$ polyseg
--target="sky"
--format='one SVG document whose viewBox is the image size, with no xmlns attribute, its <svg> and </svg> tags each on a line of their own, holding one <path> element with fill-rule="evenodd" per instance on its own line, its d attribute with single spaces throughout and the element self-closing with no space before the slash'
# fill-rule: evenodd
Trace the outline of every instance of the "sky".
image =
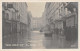
<svg viewBox="0 0 80 51">
<path fill-rule="evenodd" d="M 43 12 L 44 12 L 45 6 L 45 2 L 27 2 L 29 12 L 30 10 L 31 12 L 33 17 L 41 17 Z"/>
</svg>

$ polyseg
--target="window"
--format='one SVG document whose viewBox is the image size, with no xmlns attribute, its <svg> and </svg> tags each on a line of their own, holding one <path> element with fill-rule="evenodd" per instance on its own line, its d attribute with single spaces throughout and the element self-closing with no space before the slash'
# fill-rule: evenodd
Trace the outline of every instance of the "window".
<svg viewBox="0 0 80 51">
<path fill-rule="evenodd" d="M 20 15 L 18 15 L 17 18 L 18 21 L 20 21 Z"/>
<path fill-rule="evenodd" d="M 63 12 L 63 7 L 61 7 L 61 12 Z"/>
<path fill-rule="evenodd" d="M 59 10 L 59 15 L 60 13 L 60 8 Z"/>
<path fill-rule="evenodd" d="M 8 20 L 9 18 L 9 14 L 7 12 L 5 18 L 6 19 Z"/>
<path fill-rule="evenodd" d="M 67 13 L 68 11 L 67 7 L 66 9 L 65 7 L 65 15 L 69 14 Z"/>
<path fill-rule="evenodd" d="M 3 20 L 5 17 L 5 13 L 6 12 L 2 11 L 2 16 Z"/>
<path fill-rule="evenodd" d="M 74 12 L 76 12 L 76 8 L 73 8 Z"/>
</svg>

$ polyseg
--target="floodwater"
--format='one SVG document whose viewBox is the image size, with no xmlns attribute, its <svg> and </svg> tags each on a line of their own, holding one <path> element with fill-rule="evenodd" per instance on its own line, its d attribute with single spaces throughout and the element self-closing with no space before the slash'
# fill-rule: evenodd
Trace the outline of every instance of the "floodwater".
<svg viewBox="0 0 80 51">
<path fill-rule="evenodd" d="M 61 48 L 65 45 L 62 44 L 65 44 L 60 41 L 59 40 L 57 36 L 55 35 L 53 35 L 53 39 L 51 36 L 44 36 L 46 35 L 42 32 L 36 31 L 32 31 L 31 33 L 31 37 L 29 42 L 30 42 L 31 49 L 50 49 Z"/>
</svg>

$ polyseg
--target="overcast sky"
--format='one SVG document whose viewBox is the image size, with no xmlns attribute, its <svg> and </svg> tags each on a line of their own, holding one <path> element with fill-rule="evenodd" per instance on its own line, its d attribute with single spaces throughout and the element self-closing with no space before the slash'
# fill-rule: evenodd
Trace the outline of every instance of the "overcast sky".
<svg viewBox="0 0 80 51">
<path fill-rule="evenodd" d="M 41 17 L 43 12 L 45 8 L 45 2 L 29 2 L 27 3 L 28 7 L 28 10 L 31 11 L 33 17 Z"/>
</svg>

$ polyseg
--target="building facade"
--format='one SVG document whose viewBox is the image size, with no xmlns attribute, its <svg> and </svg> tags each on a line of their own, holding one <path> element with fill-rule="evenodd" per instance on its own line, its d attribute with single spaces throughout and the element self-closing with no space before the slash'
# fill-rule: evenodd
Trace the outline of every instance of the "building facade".
<svg viewBox="0 0 80 51">
<path fill-rule="evenodd" d="M 3 21 L 2 19 L 2 24 L 3 28 L 2 26 L 3 34 L 3 49 L 4 48 L 6 47 L 4 45 L 7 44 L 11 44 L 15 43 L 13 44 L 18 43 L 24 43 L 25 39 L 24 41 L 25 37 L 27 37 L 28 37 L 29 31 L 28 31 L 30 24 L 29 25 L 30 20 L 29 22 L 30 18 L 28 18 L 29 16 L 28 17 L 29 11 L 27 9 L 28 7 L 26 2 L 18 2 L 20 3 L 16 2 L 3 2 L 2 5 L 2 17 Z M 27 39 L 28 39 L 29 38 L 27 38 Z"/>
<path fill-rule="evenodd" d="M 31 29 L 34 30 L 40 30 L 42 28 L 43 24 L 43 18 L 41 17 L 37 18 L 39 17 L 32 17 L 31 22 Z"/>
<path fill-rule="evenodd" d="M 78 21 L 77 23 L 78 18 L 77 20 L 78 16 L 78 3 L 76 2 L 47 2 L 45 6 L 46 13 L 45 14 L 46 19 L 47 23 L 46 25 L 50 25 L 47 27 L 49 27 L 51 32 L 53 33 L 51 34 L 57 34 L 61 39 L 63 36 L 63 40 L 64 38 L 68 41 L 75 41 L 75 38 L 77 41 L 78 35 L 77 31 L 78 33 L 77 29 L 78 30 L 77 26 L 78 28 L 78 23 L 77 25 Z M 75 32 L 75 30 L 76 30 L 76 31 Z M 74 32 L 74 33 L 73 34 L 73 32 Z"/>
</svg>

